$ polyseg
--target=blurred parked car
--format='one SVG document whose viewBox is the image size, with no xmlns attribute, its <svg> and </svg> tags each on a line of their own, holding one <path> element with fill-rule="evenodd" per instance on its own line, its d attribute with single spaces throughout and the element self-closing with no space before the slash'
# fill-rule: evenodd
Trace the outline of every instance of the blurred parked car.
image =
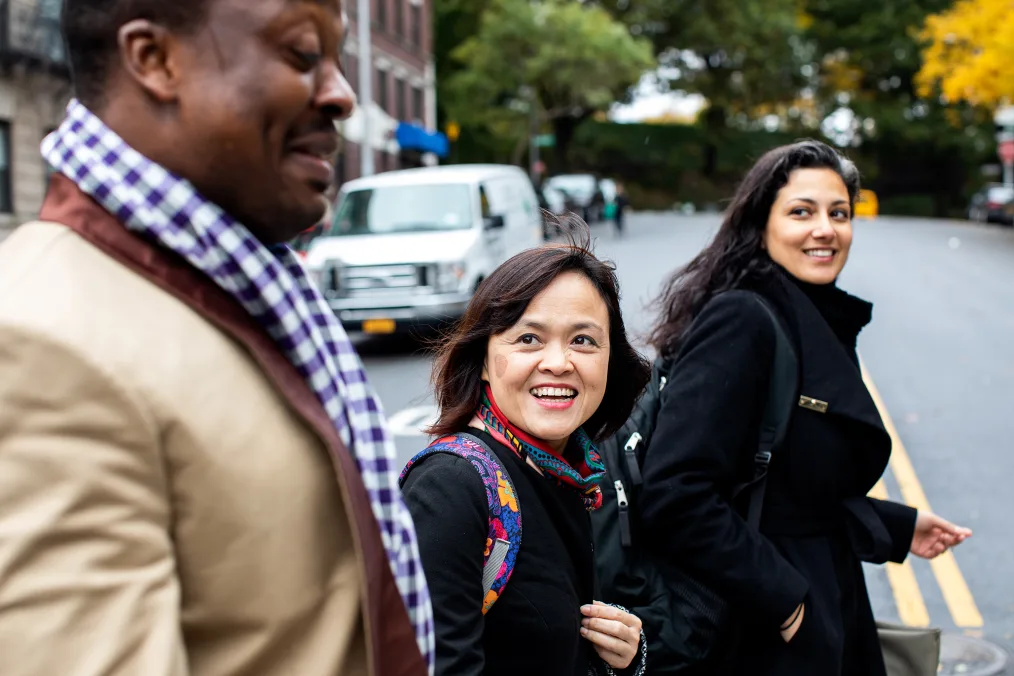
<svg viewBox="0 0 1014 676">
<path fill-rule="evenodd" d="M 557 216 L 564 214 L 567 208 L 566 201 L 566 195 L 559 190 L 545 184 L 539 192 L 540 203 L 540 207 Z"/>
<path fill-rule="evenodd" d="M 992 184 L 986 186 L 973 195 L 968 212 L 969 220 L 985 223 L 991 222 L 1014 225 L 1014 187 L 998 184 Z"/>
<path fill-rule="evenodd" d="M 567 200 L 565 195 L 560 191 L 546 184 L 544 184 L 537 192 L 540 209 L 554 216 L 559 217 L 567 213 Z M 559 227 L 554 225 L 551 218 L 543 217 L 543 238 L 546 242 L 559 233 Z"/>
<path fill-rule="evenodd" d="M 567 210 L 578 214 L 584 220 L 590 224 L 603 220 L 605 201 L 599 181 L 591 174 L 569 174 L 554 176 L 546 180 L 546 186 L 562 193 L 565 197 Z"/>
</svg>

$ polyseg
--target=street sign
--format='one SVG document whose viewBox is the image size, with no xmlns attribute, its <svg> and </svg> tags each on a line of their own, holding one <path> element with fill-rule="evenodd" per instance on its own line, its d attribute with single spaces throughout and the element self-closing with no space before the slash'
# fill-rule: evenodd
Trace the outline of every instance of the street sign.
<svg viewBox="0 0 1014 676">
<path fill-rule="evenodd" d="M 1002 162 L 1006 165 L 1014 164 L 1014 140 L 1007 140 L 998 144 L 998 155 Z"/>
<path fill-rule="evenodd" d="M 445 128 L 446 135 L 449 141 L 453 142 L 457 141 L 460 135 L 460 125 L 455 121 L 448 121 Z"/>
<path fill-rule="evenodd" d="M 551 147 L 555 145 L 555 134 L 543 134 L 535 137 L 535 143 L 537 147 Z"/>
</svg>

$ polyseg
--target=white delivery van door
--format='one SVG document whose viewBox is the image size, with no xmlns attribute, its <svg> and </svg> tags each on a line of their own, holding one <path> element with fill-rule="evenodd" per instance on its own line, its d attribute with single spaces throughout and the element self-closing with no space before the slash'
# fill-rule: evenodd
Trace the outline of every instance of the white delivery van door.
<svg viewBox="0 0 1014 676">
<path fill-rule="evenodd" d="M 505 244 L 504 248 L 505 258 L 542 243 L 541 224 L 538 205 L 533 190 L 526 189 L 524 177 L 504 176 L 484 182 L 489 196 L 492 213 L 502 215 L 504 219 L 503 233 Z"/>
<path fill-rule="evenodd" d="M 501 209 L 503 202 L 502 195 L 497 199 L 496 185 L 491 181 L 484 181 L 479 186 L 480 213 L 483 230 L 482 235 L 483 249 L 487 256 L 488 264 L 486 268 L 488 274 L 501 263 L 509 257 L 507 243 L 509 237 L 506 224 L 507 218 Z M 503 215 L 505 223 L 503 228 L 487 228 L 486 223 L 490 217 Z"/>
</svg>

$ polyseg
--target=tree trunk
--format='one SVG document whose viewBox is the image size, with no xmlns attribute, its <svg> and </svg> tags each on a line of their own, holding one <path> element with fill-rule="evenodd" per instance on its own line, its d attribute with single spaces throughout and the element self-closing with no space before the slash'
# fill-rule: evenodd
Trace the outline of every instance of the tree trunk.
<svg viewBox="0 0 1014 676">
<path fill-rule="evenodd" d="M 569 153 L 570 146 L 578 126 L 591 116 L 589 112 L 578 116 L 555 117 L 551 120 L 555 139 L 555 156 L 558 173 L 567 173 L 571 167 Z"/>
<path fill-rule="evenodd" d="M 724 108 L 712 105 L 705 112 L 704 117 L 705 139 L 703 151 L 703 166 L 702 170 L 705 177 L 713 179 L 718 172 L 718 152 L 719 142 L 724 133 L 726 126 L 726 112 Z"/>
</svg>

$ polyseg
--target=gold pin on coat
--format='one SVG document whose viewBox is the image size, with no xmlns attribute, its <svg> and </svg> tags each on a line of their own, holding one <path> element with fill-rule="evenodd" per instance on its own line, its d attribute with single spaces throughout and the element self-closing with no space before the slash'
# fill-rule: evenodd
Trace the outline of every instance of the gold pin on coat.
<svg viewBox="0 0 1014 676">
<path fill-rule="evenodd" d="M 822 414 L 827 412 L 828 408 L 828 403 L 808 396 L 800 396 L 799 402 L 799 406 Z"/>
</svg>

